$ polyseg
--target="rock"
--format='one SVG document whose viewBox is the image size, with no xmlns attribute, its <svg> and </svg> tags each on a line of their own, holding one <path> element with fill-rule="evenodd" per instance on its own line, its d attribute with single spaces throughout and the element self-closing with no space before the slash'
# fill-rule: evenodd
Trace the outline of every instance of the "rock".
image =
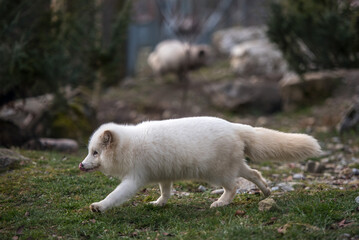
<svg viewBox="0 0 359 240">
<path fill-rule="evenodd" d="M 359 204 L 359 197 L 358 195 L 355 199 L 355 202 Z"/>
<path fill-rule="evenodd" d="M 221 83 L 215 83 L 210 85 L 205 88 L 205 91 L 209 96 L 213 104 L 217 107 L 226 110 L 240 112 L 253 112 L 272 113 L 281 110 L 281 99 L 279 89 L 277 84 L 272 82 L 254 82 L 256 83 L 245 81 L 237 80 Z"/>
<path fill-rule="evenodd" d="M 303 106 L 310 106 L 314 104 L 322 101 L 328 97 L 332 95 L 332 93 L 342 81 L 343 75 L 343 71 L 322 71 L 320 72 L 312 72 L 304 74 L 302 79 L 297 75 L 293 73 L 286 74 L 280 81 L 280 89 L 281 93 L 284 103 L 284 110 L 291 111 Z"/>
<path fill-rule="evenodd" d="M 313 173 L 322 173 L 325 169 L 325 165 L 324 165 L 319 162 L 309 161 L 306 163 L 305 170 L 306 172 Z"/>
<path fill-rule="evenodd" d="M 55 101 L 55 97 L 51 94 L 14 101 L 4 106 L 0 110 L 0 145 L 7 146 L 21 146 L 32 138 L 47 137 L 53 137 L 60 138 L 67 137 L 86 141 L 93 130 L 96 118 L 94 109 L 91 105 L 87 95 L 79 90 L 67 89 L 62 90 L 64 97 L 63 102 Z"/>
<path fill-rule="evenodd" d="M 28 141 L 24 146 L 26 148 L 40 150 L 52 150 L 64 152 L 68 152 L 68 153 L 77 151 L 79 147 L 78 142 L 72 139 L 68 139 L 60 138 L 62 139 L 44 138 L 40 138 L 40 139 Z"/>
<path fill-rule="evenodd" d="M 257 189 L 257 186 L 252 182 L 245 179 L 241 177 L 240 177 L 236 179 L 236 184 L 237 188 L 244 191 L 248 191 L 253 189 Z"/>
<path fill-rule="evenodd" d="M 349 177 L 354 174 L 353 173 L 353 172 L 351 168 L 345 167 L 347 168 L 342 169 L 339 174 L 340 177 Z"/>
<path fill-rule="evenodd" d="M 20 154 L 9 149 L 4 148 L 0 148 L 0 171 L 5 171 L 3 170 L 11 169 L 23 164 L 28 161 L 30 161 L 30 159 L 25 157 Z"/>
<path fill-rule="evenodd" d="M 359 169 L 355 168 L 353 168 L 352 171 L 353 175 L 354 175 L 358 176 L 359 174 Z"/>
<path fill-rule="evenodd" d="M 300 173 L 297 173 L 293 175 L 293 180 L 304 180 L 305 179 L 304 175 Z"/>
<path fill-rule="evenodd" d="M 0 110 L 0 122 L 1 124 L 0 145 L 7 146 L 7 147 L 14 146 L 19 146 L 29 139 L 33 134 L 34 130 L 38 125 L 44 114 L 49 108 L 53 102 L 54 98 L 53 94 L 47 94 L 42 96 L 36 97 L 32 97 L 22 100 L 18 100 L 11 103 L 3 106 Z"/>
<path fill-rule="evenodd" d="M 219 53 L 223 54 L 228 55 L 233 47 L 238 44 L 249 41 L 258 39 L 262 39 L 266 38 L 266 26 L 256 26 L 254 27 L 235 27 L 218 31 L 213 34 L 212 43 L 214 47 Z"/>
<path fill-rule="evenodd" d="M 276 207 L 276 203 L 274 199 L 271 198 L 267 198 L 259 202 L 258 207 L 259 211 L 268 211 L 274 209 Z"/>
<path fill-rule="evenodd" d="M 349 108 L 345 114 L 344 115 L 337 127 L 338 131 L 342 134 L 342 133 L 347 132 L 351 130 L 358 132 L 359 130 L 359 97 Z"/>
<path fill-rule="evenodd" d="M 261 39 L 259 40 L 249 41 L 234 46 L 231 50 L 230 56 L 231 58 L 230 62 L 232 70 L 237 74 L 242 77 L 257 76 L 267 80 L 279 81 L 288 71 L 288 66 L 281 53 L 274 44 L 270 43 L 268 39 Z"/>
<path fill-rule="evenodd" d="M 277 186 L 282 190 L 286 192 L 290 191 L 294 191 L 294 189 L 292 185 L 285 183 L 279 183 Z"/>
<path fill-rule="evenodd" d="M 198 191 L 203 192 L 204 192 L 208 189 L 202 185 L 201 185 L 198 187 Z"/>
</svg>

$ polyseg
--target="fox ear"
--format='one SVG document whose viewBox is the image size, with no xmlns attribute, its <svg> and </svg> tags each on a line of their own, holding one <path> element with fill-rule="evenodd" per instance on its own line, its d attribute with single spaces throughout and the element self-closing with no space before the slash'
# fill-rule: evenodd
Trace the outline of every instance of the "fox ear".
<svg viewBox="0 0 359 240">
<path fill-rule="evenodd" d="M 103 145 L 107 146 L 113 142 L 113 136 L 111 132 L 112 131 L 107 130 L 105 131 L 104 132 L 102 136 L 102 141 Z"/>
</svg>

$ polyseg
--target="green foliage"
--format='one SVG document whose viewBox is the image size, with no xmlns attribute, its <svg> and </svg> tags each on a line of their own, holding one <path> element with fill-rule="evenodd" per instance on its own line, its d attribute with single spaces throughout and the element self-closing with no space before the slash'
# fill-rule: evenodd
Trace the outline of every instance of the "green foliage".
<svg viewBox="0 0 359 240">
<path fill-rule="evenodd" d="M 81 85 L 88 85 L 96 80 L 96 71 L 112 71 L 105 76 L 111 79 L 115 74 L 117 81 L 124 70 L 118 67 L 124 64 L 124 52 L 118 50 L 124 48 L 126 40 L 126 32 L 129 4 L 119 4 L 127 8 L 120 12 L 118 20 L 112 22 L 113 28 L 117 29 L 121 36 L 113 34 L 111 38 L 111 48 L 105 47 L 101 44 L 101 35 L 97 25 L 100 20 L 96 19 L 96 15 L 99 11 L 94 2 L 82 0 L 76 1 L 63 1 L 64 7 L 58 11 L 52 11 L 48 0 L 36 0 L 32 1 L 20 0 L 1 0 L 0 6 L 0 83 L 2 87 L 0 91 L 0 105 L 17 98 L 32 96 L 50 92 L 59 92 L 62 87 L 68 85 L 76 86 Z M 108 66 L 117 66 L 117 68 Z"/>
<path fill-rule="evenodd" d="M 283 53 L 291 68 L 298 73 L 302 73 L 312 70 L 339 68 L 353 68 L 359 66 L 359 8 L 350 5 L 350 1 L 324 0 L 306 1 L 308 0 L 278 0 L 271 3 L 271 16 L 268 22 L 268 35 L 271 40 L 276 43 Z"/>
</svg>

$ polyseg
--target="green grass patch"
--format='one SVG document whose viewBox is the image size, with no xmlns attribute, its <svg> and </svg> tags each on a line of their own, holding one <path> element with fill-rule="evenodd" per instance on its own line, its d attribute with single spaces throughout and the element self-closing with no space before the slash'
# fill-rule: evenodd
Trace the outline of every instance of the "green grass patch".
<svg viewBox="0 0 359 240">
<path fill-rule="evenodd" d="M 101 200 L 119 184 L 119 180 L 107 177 L 99 173 L 82 173 L 76 168 L 83 157 L 74 155 L 65 155 L 58 153 L 30 151 L 20 151 L 26 156 L 32 159 L 32 163 L 21 168 L 0 174 L 0 239 L 10 239 L 17 235 L 21 239 L 90 239 L 148 239 L 281 239 L 336 239 L 346 233 L 353 237 L 359 234 L 359 217 L 358 204 L 353 200 L 359 195 L 358 189 L 342 190 L 299 190 L 274 197 L 278 206 L 275 210 L 264 212 L 258 211 L 258 202 L 264 198 L 260 195 L 242 194 L 237 196 L 232 204 L 226 207 L 210 210 L 209 205 L 219 196 L 210 195 L 210 191 L 200 192 L 196 191 L 198 185 L 192 182 L 175 183 L 176 190 L 190 192 L 189 196 L 173 196 L 165 207 L 155 207 L 147 203 L 159 197 L 158 186 L 149 185 L 121 207 L 112 209 L 103 214 L 93 213 L 89 210 L 89 205 L 93 202 Z M 237 209 L 246 212 L 241 215 L 236 214 Z M 340 222 L 345 218 L 347 225 L 341 226 Z"/>
</svg>

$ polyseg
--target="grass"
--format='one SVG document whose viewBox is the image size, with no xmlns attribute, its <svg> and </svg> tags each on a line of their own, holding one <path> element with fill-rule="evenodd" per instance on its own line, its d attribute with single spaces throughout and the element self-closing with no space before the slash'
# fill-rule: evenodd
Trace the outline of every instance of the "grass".
<svg viewBox="0 0 359 240">
<path fill-rule="evenodd" d="M 190 196 L 173 196 L 165 207 L 155 207 L 147 203 L 159 197 L 159 191 L 156 185 L 147 186 L 128 202 L 103 214 L 93 213 L 89 210 L 90 203 L 101 200 L 116 187 L 119 181 L 105 176 L 100 173 L 82 173 L 76 168 L 82 159 L 80 155 L 64 155 L 59 153 L 49 152 L 26 151 L 20 150 L 22 154 L 32 159 L 31 164 L 0 174 L 0 239 L 123 239 L 268 239 L 341 239 L 346 233 L 353 237 L 359 235 L 359 205 L 354 200 L 359 194 L 358 189 L 341 190 L 335 189 L 321 191 L 312 187 L 310 191 L 302 189 L 276 196 L 277 208 L 268 212 L 258 211 L 258 202 L 263 199 L 262 195 L 248 194 L 237 195 L 233 203 L 226 207 L 215 209 L 208 208 L 216 197 L 208 192 L 195 192 L 196 187 L 194 183 L 183 182 L 175 184 L 176 189 L 182 191 L 191 191 Z M 339 223 L 344 219 L 351 223 L 343 226 Z M 243 210 L 244 214 L 236 214 L 236 210 Z"/>
</svg>

